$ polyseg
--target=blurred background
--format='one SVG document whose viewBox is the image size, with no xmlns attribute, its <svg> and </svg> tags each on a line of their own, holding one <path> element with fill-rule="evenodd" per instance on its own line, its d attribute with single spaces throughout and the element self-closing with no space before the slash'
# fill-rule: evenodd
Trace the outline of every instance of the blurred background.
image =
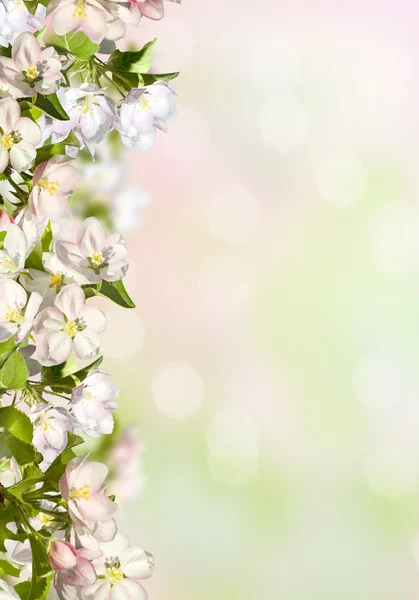
<svg viewBox="0 0 419 600">
<path fill-rule="evenodd" d="M 154 72 L 182 71 L 176 82 L 178 115 L 150 152 L 131 151 L 92 172 L 99 195 L 111 196 L 115 222 L 126 236 L 132 260 L 126 284 L 138 307 L 130 312 L 107 304 L 108 330 L 104 337 L 105 365 L 120 388 L 120 428 L 129 427 L 117 455 L 132 466 L 113 481 L 113 492 L 125 502 L 120 529 L 156 556 L 155 576 L 145 584 L 152 600 L 329 600 L 417 598 L 419 591 L 419 375 L 417 365 L 419 353 L 419 118 L 418 5 L 390 0 L 317 1 L 185 0 L 181 6 L 166 2 L 166 17 L 159 23 L 145 20 L 126 42 L 139 46 L 158 36 Z"/>
</svg>

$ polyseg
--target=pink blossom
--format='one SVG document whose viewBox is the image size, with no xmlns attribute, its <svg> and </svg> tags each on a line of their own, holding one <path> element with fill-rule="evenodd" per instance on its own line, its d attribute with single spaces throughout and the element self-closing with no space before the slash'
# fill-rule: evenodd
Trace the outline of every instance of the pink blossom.
<svg viewBox="0 0 419 600">
<path fill-rule="evenodd" d="M 62 79 L 61 70 L 61 62 L 56 51 L 52 46 L 42 49 L 32 33 L 24 32 L 19 35 L 13 43 L 11 58 L 0 56 L 0 82 L 5 85 L 12 96 L 17 98 L 34 96 L 38 93 L 48 95 L 56 92 Z"/>
<path fill-rule="evenodd" d="M 82 430 L 88 435 L 92 437 L 99 437 L 102 433 L 109 434 L 113 431 L 114 423 L 112 415 L 109 411 L 119 408 L 114 399 L 118 397 L 119 392 L 118 388 L 107 378 L 108 373 L 102 369 L 97 369 L 90 372 L 83 382 L 72 390 L 72 411 Z"/>
<path fill-rule="evenodd" d="M 74 586 L 88 586 L 94 584 L 97 578 L 95 570 L 91 562 L 82 556 L 82 550 L 76 549 L 73 545 L 65 541 L 55 540 L 51 542 L 49 550 L 49 558 L 51 566 L 58 574 L 60 574 L 67 583 Z"/>
<path fill-rule="evenodd" d="M 161 19 L 164 15 L 164 7 L 163 0 L 129 0 L 130 3 L 135 6 L 142 15 L 148 18 L 155 20 Z M 176 3 L 179 3 L 183 0 L 167 0 Z"/>
<path fill-rule="evenodd" d="M 99 522 L 105 524 L 109 523 L 109 529 L 115 534 L 111 523 L 118 510 L 118 505 L 108 498 L 106 494 L 105 482 L 108 472 L 107 467 L 103 464 L 95 462 L 86 462 L 85 457 L 76 457 L 69 462 L 63 475 L 60 480 L 60 489 L 62 496 L 67 502 L 70 515 L 76 526 L 86 527 L 90 530 L 94 531 L 92 524 Z"/>
<path fill-rule="evenodd" d="M 83 359 L 91 358 L 98 355 L 100 344 L 100 339 L 98 334 L 103 332 L 106 327 L 106 319 L 102 311 L 91 305 L 87 305 L 83 289 L 76 284 L 71 284 L 63 288 L 56 297 L 54 305 L 43 309 L 36 318 L 34 328 L 34 334 L 46 334 L 42 342 L 38 359 L 42 365 L 50 366 L 64 362 L 70 355 L 73 350 L 78 358 Z"/>
<path fill-rule="evenodd" d="M 29 207 L 34 214 L 41 217 L 46 217 L 50 219 L 59 219 L 70 215 L 70 210 L 68 204 L 68 199 L 73 193 L 75 189 L 81 182 L 81 175 L 74 165 L 74 161 L 68 157 L 63 155 L 58 155 L 51 158 L 49 161 L 41 163 L 35 170 L 33 180 L 34 187 L 29 197 Z"/>
<path fill-rule="evenodd" d="M 31 330 L 37 312 L 42 301 L 42 296 L 35 292 L 28 299 L 27 294 L 23 287 L 13 280 L 10 279 L 0 283 L 0 342 L 6 341 L 14 335 L 16 343 L 22 342 Z"/>
<path fill-rule="evenodd" d="M 10 161 L 12 168 L 19 172 L 25 171 L 32 165 L 36 156 L 36 151 L 35 146 L 41 141 L 41 132 L 39 126 L 33 121 L 26 117 L 21 117 L 21 108 L 17 101 L 12 98 L 5 98 L 0 101 L 0 173 L 3 173 Z"/>
<path fill-rule="evenodd" d="M 80 225 L 77 235 L 77 243 L 58 240 L 55 245 L 55 252 L 61 262 L 84 277 L 84 283 L 97 283 L 103 280 L 114 282 L 123 278 L 128 268 L 126 244 L 119 233 L 107 234 L 103 226 L 97 218 L 89 217 Z"/>
<path fill-rule="evenodd" d="M 104 39 L 107 31 L 107 20 L 111 17 L 110 9 L 106 6 L 105 2 L 100 2 L 96 0 L 54 0 L 48 7 L 53 16 L 52 21 L 52 25 L 55 32 L 59 35 L 64 35 L 72 31 L 83 31 L 92 42 L 99 43 Z"/>
</svg>

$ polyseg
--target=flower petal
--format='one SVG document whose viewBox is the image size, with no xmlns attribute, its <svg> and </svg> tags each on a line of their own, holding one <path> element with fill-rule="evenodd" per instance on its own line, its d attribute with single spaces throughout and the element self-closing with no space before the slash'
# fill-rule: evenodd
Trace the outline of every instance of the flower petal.
<svg viewBox="0 0 419 600">
<path fill-rule="evenodd" d="M 16 65 L 22 72 L 26 71 L 28 67 L 35 65 L 38 61 L 41 53 L 40 47 L 33 34 L 28 32 L 23 32 L 14 41 L 12 47 L 12 59 Z"/>
<path fill-rule="evenodd" d="M 17 101 L 11 98 L 7 98 L 0 100 L 0 126 L 5 133 L 9 133 L 14 130 L 14 127 L 21 115 L 21 110 L 19 105 Z"/>
<path fill-rule="evenodd" d="M 110 595 L 108 600 L 147 600 L 148 597 L 146 592 L 142 586 L 135 581 L 128 579 L 123 579 L 122 581 L 118 582 L 112 587 Z"/>
<path fill-rule="evenodd" d="M 76 334 L 74 338 L 74 350 L 78 358 L 82 360 L 95 357 L 98 353 L 100 346 L 100 339 L 97 333 L 92 330 L 86 329 Z"/>
<path fill-rule="evenodd" d="M 28 169 L 32 164 L 35 159 L 36 155 L 36 151 L 34 145 L 28 142 L 20 141 L 11 148 L 10 153 L 10 162 L 12 167 L 19 173 Z"/>
<path fill-rule="evenodd" d="M 86 304 L 80 313 L 80 318 L 85 326 L 90 329 L 98 333 L 102 333 L 106 328 L 106 318 L 103 312 L 97 308 L 93 306 Z"/>
<path fill-rule="evenodd" d="M 21 135 L 24 141 L 29 143 L 35 146 L 41 141 L 41 131 L 39 125 L 30 119 L 26 117 L 20 117 L 17 121 L 15 125 L 15 131 Z"/>
<path fill-rule="evenodd" d="M 46 335 L 42 343 L 40 350 L 39 362 L 45 366 L 50 366 L 60 364 L 66 360 L 67 360 L 71 353 L 72 349 L 72 339 L 62 331 L 56 331 Z"/>
<path fill-rule="evenodd" d="M 120 558 L 121 568 L 124 574 L 130 579 L 140 579 L 140 580 L 149 578 L 153 573 L 154 562 L 153 557 L 142 549 L 137 547 L 128 547 Z"/>
<path fill-rule="evenodd" d="M 65 320 L 62 312 L 55 306 L 44 308 L 35 319 L 34 334 L 42 334 L 49 333 L 61 330 L 65 324 Z"/>
<path fill-rule="evenodd" d="M 64 313 L 69 320 L 72 321 L 76 320 L 79 316 L 85 304 L 85 295 L 83 289 L 76 284 L 72 284 L 64 287 L 59 293 L 56 299 L 55 306 Z"/>
</svg>

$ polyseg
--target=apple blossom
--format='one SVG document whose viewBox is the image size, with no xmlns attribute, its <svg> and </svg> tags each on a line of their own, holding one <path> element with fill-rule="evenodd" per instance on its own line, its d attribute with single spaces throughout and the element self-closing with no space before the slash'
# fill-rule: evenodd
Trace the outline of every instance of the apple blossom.
<svg viewBox="0 0 419 600">
<path fill-rule="evenodd" d="M 110 11 L 105 2 L 100 2 L 96 0 L 52 0 L 48 7 L 48 12 L 52 14 L 52 25 L 55 32 L 59 35 L 64 35 L 72 31 L 82 31 L 89 37 L 92 42 L 99 43 L 104 39 L 107 31 L 107 21 L 110 16 Z"/>
<path fill-rule="evenodd" d="M 17 35 L 25 31 L 36 30 L 40 30 L 42 26 L 40 19 L 44 19 L 46 12 L 45 7 L 41 4 L 38 5 L 34 15 L 31 14 L 22 0 L 1 0 L 0 5 L 0 46 L 7 46 L 13 42 Z"/>
<path fill-rule="evenodd" d="M 92 437 L 98 437 L 102 434 L 109 434 L 113 431 L 114 424 L 112 415 L 110 411 L 118 408 L 118 406 L 113 400 L 118 396 L 119 392 L 118 388 L 107 378 L 109 374 L 102 369 L 97 369 L 90 372 L 83 382 L 72 390 L 72 412 L 84 433 Z"/>
<path fill-rule="evenodd" d="M 141 15 L 154 20 L 160 20 L 164 15 L 164 7 L 163 0 L 128 0 L 136 9 L 139 13 Z M 166 0 L 172 2 L 179 3 L 183 0 Z"/>
<path fill-rule="evenodd" d="M 35 96 L 37 93 L 46 95 L 56 93 L 62 78 L 61 71 L 61 62 L 56 51 L 52 46 L 42 49 L 33 34 L 29 32 L 23 32 L 13 42 L 11 58 L 4 56 L 0 56 L 0 81 L 5 85 L 12 96 L 18 98 Z"/>
<path fill-rule="evenodd" d="M 22 342 L 31 331 L 35 317 L 42 301 L 42 296 L 35 292 L 31 294 L 29 300 L 26 292 L 23 287 L 13 280 L 7 280 L 5 281 L 0 281 L 0 342 L 6 341 L 15 335 L 16 344 Z"/>
<path fill-rule="evenodd" d="M 0 249 L 0 280 L 17 277 L 24 269 L 26 259 L 32 250 L 33 246 L 33 241 L 28 240 L 28 236 L 22 230 L 18 225 L 11 223 L 7 228 L 6 236 L 4 240 L 3 249 Z"/>
<path fill-rule="evenodd" d="M 44 457 L 44 467 L 48 466 L 66 447 L 68 439 L 68 431 L 74 431 L 74 420 L 68 411 L 61 407 L 52 407 L 44 401 L 33 406 L 29 415 L 33 423 L 34 428 L 33 439 L 33 444 Z"/>
<path fill-rule="evenodd" d="M 63 155 L 58 155 L 52 157 L 49 161 L 41 163 L 35 170 L 33 178 L 33 189 L 29 197 L 29 207 L 34 214 L 41 217 L 46 217 L 49 219 L 58 219 L 69 216 L 70 210 L 68 203 L 68 198 L 73 194 L 74 190 L 81 182 L 81 175 L 74 165 L 74 161 L 68 157 Z"/>
<path fill-rule="evenodd" d="M 120 234 L 114 233 L 108 236 L 103 226 L 97 218 L 89 217 L 79 226 L 76 243 L 57 240 L 54 247 L 55 252 L 63 264 L 80 274 L 85 279 L 84 283 L 97 283 L 103 280 L 113 282 L 120 280 L 125 276 L 128 268 L 126 245 Z"/>
<path fill-rule="evenodd" d="M 0 231 L 6 231 L 9 225 L 12 221 L 9 215 L 3 210 L 1 210 L 0 213 Z"/>
<path fill-rule="evenodd" d="M 147 599 L 147 594 L 139 581 L 149 578 L 153 574 L 154 562 L 152 555 L 140 548 L 130 546 L 129 539 L 117 533 L 114 541 L 100 545 L 103 556 L 92 561 L 98 577 L 95 584 L 82 588 L 81 593 L 83 600 L 92 600 L 99 598 L 106 600 L 119 599 L 117 600 Z"/>
<path fill-rule="evenodd" d="M 95 462 L 86 462 L 86 457 L 76 457 L 67 464 L 66 470 L 60 481 L 60 488 L 61 494 L 68 504 L 68 509 L 71 517 L 76 524 L 84 525 L 89 522 L 99 522 L 110 523 L 118 510 L 118 506 L 107 497 L 104 482 L 108 472 L 107 467 L 103 464 Z"/>
<path fill-rule="evenodd" d="M 106 319 L 102 311 L 91 305 L 87 305 L 85 295 L 81 287 L 76 284 L 72 284 L 63 288 L 56 297 L 54 305 L 43 309 L 36 318 L 34 329 L 35 334 L 46 334 L 41 346 L 39 360 L 41 364 L 48 366 L 62 363 L 68 358 L 73 350 L 78 358 L 83 359 L 91 358 L 97 355 L 100 347 L 100 340 L 98 334 L 103 332 L 106 327 Z"/>
<path fill-rule="evenodd" d="M 104 91 L 96 85 L 91 83 L 84 83 L 78 88 L 68 88 L 64 91 L 59 90 L 59 96 L 62 104 L 70 118 L 68 121 L 52 120 L 51 126 L 52 132 L 52 138 L 54 142 L 63 140 L 73 130 L 82 144 L 86 146 L 93 155 L 94 151 L 92 145 L 101 142 L 110 131 L 119 123 L 118 113 L 114 101 L 106 95 Z"/>
<path fill-rule="evenodd" d="M 50 545 L 49 552 L 49 558 L 51 566 L 56 572 L 62 576 L 66 583 L 73 585 L 91 585 L 96 581 L 97 577 L 95 570 L 91 562 L 87 559 L 83 557 L 82 551 L 76 548 L 68 542 L 59 540 L 53 540 Z"/>
<path fill-rule="evenodd" d="M 132 89 L 125 98 L 120 110 L 120 124 L 119 129 L 122 141 L 128 147 L 132 148 L 136 147 L 145 151 L 150 149 L 154 143 L 157 129 L 167 132 L 167 120 L 172 119 L 176 116 L 176 106 L 173 99 L 175 92 L 173 85 L 169 82 L 159 81 L 147 87 Z"/>
<path fill-rule="evenodd" d="M 28 292 L 37 292 L 41 294 L 43 298 L 41 308 L 53 305 L 57 295 L 65 285 L 69 285 L 77 281 L 76 273 L 72 271 L 61 262 L 56 255 L 50 252 L 44 252 L 42 256 L 43 271 L 31 268 L 27 269 L 28 276 L 24 275 L 20 277 L 19 281 Z"/>
<path fill-rule="evenodd" d="M 32 165 L 36 156 L 36 151 L 35 147 L 41 139 L 41 132 L 39 126 L 33 121 L 26 117 L 21 117 L 21 109 L 19 103 L 12 98 L 5 98 L 0 101 L 0 173 L 4 172 L 10 160 L 11 166 L 18 172 L 24 171 Z"/>
</svg>

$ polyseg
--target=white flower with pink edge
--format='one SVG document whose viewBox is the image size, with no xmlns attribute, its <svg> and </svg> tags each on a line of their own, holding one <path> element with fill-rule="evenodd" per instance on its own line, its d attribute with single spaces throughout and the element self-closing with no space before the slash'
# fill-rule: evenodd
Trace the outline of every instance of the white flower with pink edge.
<svg viewBox="0 0 419 600">
<path fill-rule="evenodd" d="M 131 546 L 129 540 L 124 536 L 117 534 L 112 542 L 100 544 L 103 556 L 92 561 L 98 576 L 96 583 L 92 585 L 81 589 L 82 600 L 93 600 L 99 598 L 103 600 L 130 600 L 134 598 L 138 600 L 147 600 L 147 594 L 140 582 L 153 574 L 154 562 L 152 555 L 140 548 Z"/>
<path fill-rule="evenodd" d="M 110 411 L 119 408 L 114 400 L 118 397 L 119 393 L 118 389 L 112 381 L 108 379 L 108 373 L 102 369 L 95 369 L 89 373 L 83 382 L 72 390 L 72 412 L 84 433 L 91 437 L 98 437 L 102 434 L 108 434 L 112 433 L 114 425 L 113 417 Z"/>
<path fill-rule="evenodd" d="M 23 287 L 13 280 L 0 282 L 0 342 L 4 342 L 14 336 L 15 342 L 18 343 L 22 342 L 31 331 L 35 317 L 42 301 L 42 296 L 36 292 L 30 295 L 29 301 L 26 292 Z"/>
<path fill-rule="evenodd" d="M 62 79 L 60 58 L 53 46 L 42 49 L 33 34 L 29 32 L 23 32 L 13 41 L 11 58 L 3 56 L 0 57 L 0 80 L 6 87 L 11 95 L 16 98 L 31 97 L 38 93 L 45 95 L 56 93 Z"/>
<path fill-rule="evenodd" d="M 84 283 L 97 283 L 103 280 L 111 282 L 118 281 L 124 277 L 128 269 L 127 250 L 124 240 L 119 233 L 107 234 L 103 226 L 97 218 L 89 217 L 79 226 L 76 243 L 57 240 L 54 246 L 54 251 L 63 264 L 80 274 L 84 279 Z"/>
<path fill-rule="evenodd" d="M 33 165 L 36 155 L 36 147 L 41 139 L 41 132 L 39 126 L 33 121 L 26 117 L 21 117 L 21 109 L 19 103 L 12 98 L 5 98 L 0 101 L 0 173 L 4 172 L 10 160 L 11 167 L 18 172 L 24 171 Z"/>
<path fill-rule="evenodd" d="M 102 311 L 91 305 L 87 305 L 83 289 L 75 283 L 63 288 L 56 297 L 54 305 L 43 309 L 35 319 L 34 331 L 35 335 L 46 334 L 41 344 L 38 360 L 43 366 L 50 366 L 62 363 L 67 360 L 73 350 L 78 358 L 85 359 L 97 356 L 100 346 L 100 339 L 98 334 L 103 332 L 106 327 L 106 318 Z"/>
</svg>

